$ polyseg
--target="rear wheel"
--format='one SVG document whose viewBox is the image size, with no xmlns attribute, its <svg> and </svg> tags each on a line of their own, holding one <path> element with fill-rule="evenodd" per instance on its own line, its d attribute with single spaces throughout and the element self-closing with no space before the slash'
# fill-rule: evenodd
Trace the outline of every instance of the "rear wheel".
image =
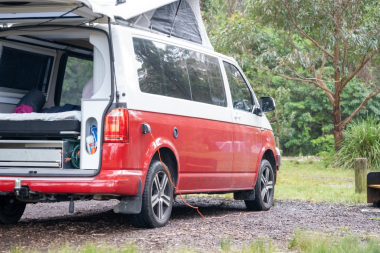
<svg viewBox="0 0 380 253">
<path fill-rule="evenodd" d="M 23 214 L 26 206 L 26 203 L 20 201 L 12 197 L 3 197 L 1 198 L 0 199 L 0 223 L 9 224 L 15 223 L 19 221 Z"/>
<path fill-rule="evenodd" d="M 245 204 L 247 209 L 251 210 L 260 211 L 265 211 L 270 209 L 273 203 L 275 175 L 272 167 L 269 161 L 264 158 L 261 162 L 257 179 L 255 187 L 255 200 L 245 200 Z"/>
<path fill-rule="evenodd" d="M 153 161 L 150 166 L 146 179 L 145 183 L 144 192 L 142 198 L 142 208 L 140 214 L 133 215 L 132 224 L 136 227 L 152 228 L 161 227 L 167 224 L 171 214 L 173 202 L 173 188 L 169 180 L 169 176 L 160 161 Z"/>
</svg>

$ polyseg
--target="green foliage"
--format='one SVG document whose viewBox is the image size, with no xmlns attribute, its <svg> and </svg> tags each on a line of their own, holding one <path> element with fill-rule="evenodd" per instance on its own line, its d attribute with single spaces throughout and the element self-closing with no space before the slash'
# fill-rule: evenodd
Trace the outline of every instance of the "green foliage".
<svg viewBox="0 0 380 253">
<path fill-rule="evenodd" d="M 334 136 L 332 135 L 325 135 L 327 136 L 322 136 L 315 139 L 311 140 L 311 142 L 314 148 L 315 148 L 320 151 L 316 154 L 323 157 L 329 157 L 333 155 L 334 153 Z"/>
<path fill-rule="evenodd" d="M 367 162 L 368 168 L 373 169 L 380 170 L 380 122 L 373 117 L 367 117 L 367 120 L 356 120 L 349 124 L 347 128 L 343 133 L 343 140 L 341 149 L 338 151 L 334 157 L 334 165 L 345 168 L 353 168 L 354 160 L 356 158 L 368 158 Z"/>
<path fill-rule="evenodd" d="M 294 236 L 291 240 L 288 247 L 291 249 L 295 249 L 300 252 L 313 253 L 326 252 L 335 253 L 339 253 L 343 252 L 348 253 L 364 252 L 369 253 L 380 253 L 379 245 L 380 241 L 369 237 L 362 239 L 357 236 L 347 235 L 343 237 L 331 236 L 312 232 L 308 232 L 297 230 Z"/>
<path fill-rule="evenodd" d="M 310 83 L 283 79 L 279 74 L 306 79 L 314 77 L 312 66 L 317 72 L 321 70 L 323 53 L 311 41 L 300 36 L 289 19 L 285 4 L 286 2 L 300 26 L 310 36 L 322 42 L 323 47 L 332 50 L 334 43 L 334 37 L 332 27 L 334 22 L 328 13 L 333 10 L 333 1 L 316 1 L 246 0 L 229 16 L 226 1 L 216 0 L 209 0 L 205 2 L 204 15 L 209 36 L 216 51 L 234 57 L 242 67 L 257 97 L 270 95 L 276 100 L 277 111 L 266 115 L 271 122 L 275 135 L 280 138 L 280 145 L 283 155 L 330 155 L 334 152 L 333 125 L 333 109 L 330 101 L 323 90 Z M 351 30 L 353 23 L 353 9 L 348 8 L 344 13 L 344 18 L 347 22 L 342 25 L 342 38 L 347 39 L 349 48 L 345 62 L 346 75 L 354 70 L 364 51 L 373 48 L 378 45 L 377 41 L 380 34 L 373 33 L 377 23 L 380 19 L 380 6 L 378 2 L 366 0 L 360 3 L 355 26 L 359 29 Z M 367 73 L 360 73 L 346 85 L 341 94 L 340 104 L 342 111 L 342 120 L 346 119 L 363 101 L 374 88 L 379 87 L 380 78 L 378 60 L 379 56 L 375 55 L 372 59 L 372 65 L 368 67 Z M 380 95 L 369 100 L 367 104 L 357 113 L 354 119 L 372 117 L 380 120 Z M 327 57 L 321 77 L 325 82 L 326 87 L 335 92 L 334 71 L 334 63 Z M 340 49 L 343 50 L 343 42 Z"/>
</svg>

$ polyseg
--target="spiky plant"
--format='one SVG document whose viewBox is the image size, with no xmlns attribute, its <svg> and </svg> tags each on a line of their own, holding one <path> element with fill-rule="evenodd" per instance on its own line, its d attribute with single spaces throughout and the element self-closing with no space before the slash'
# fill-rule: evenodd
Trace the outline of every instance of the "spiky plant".
<svg viewBox="0 0 380 253">
<path fill-rule="evenodd" d="M 333 165 L 345 168 L 353 168 L 355 158 L 368 158 L 367 163 L 370 170 L 380 170 L 380 122 L 374 119 L 375 118 L 370 116 L 365 120 L 356 120 L 351 122 L 343 133 L 343 140 L 341 145 L 341 149 L 337 152 L 333 162 Z"/>
</svg>

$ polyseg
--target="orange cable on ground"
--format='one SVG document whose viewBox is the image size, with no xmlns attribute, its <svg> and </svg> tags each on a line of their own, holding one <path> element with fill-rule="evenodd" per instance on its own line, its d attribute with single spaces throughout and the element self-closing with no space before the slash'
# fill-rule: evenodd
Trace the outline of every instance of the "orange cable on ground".
<svg viewBox="0 0 380 253">
<path fill-rule="evenodd" d="M 228 214 L 223 216 L 217 217 L 213 217 L 207 218 L 199 211 L 199 207 L 196 207 L 189 204 L 185 201 L 181 193 L 180 189 L 176 187 L 172 180 L 170 176 L 170 173 L 168 169 L 164 163 L 162 161 L 160 151 L 155 139 L 152 133 L 150 131 L 150 134 L 153 139 L 158 151 L 159 159 L 166 171 L 169 176 L 169 180 L 172 185 L 179 193 L 180 197 L 185 204 L 189 207 L 195 209 L 202 218 L 206 220 L 221 219 L 223 219 L 227 217 L 238 217 L 253 214 L 257 214 L 261 213 L 272 212 L 272 210 L 256 212 L 250 212 L 244 213 L 240 212 L 239 214 Z"/>
</svg>

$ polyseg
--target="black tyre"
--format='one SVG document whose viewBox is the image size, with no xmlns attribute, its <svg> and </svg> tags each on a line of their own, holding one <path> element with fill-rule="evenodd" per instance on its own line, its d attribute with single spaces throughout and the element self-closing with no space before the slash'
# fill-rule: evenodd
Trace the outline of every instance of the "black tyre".
<svg viewBox="0 0 380 253">
<path fill-rule="evenodd" d="M 19 221 L 23 214 L 26 206 L 26 203 L 20 201 L 12 197 L 3 197 L 1 198 L 0 199 L 0 223 L 9 224 L 16 223 Z"/>
<path fill-rule="evenodd" d="M 247 209 L 257 211 L 266 211 L 270 209 L 273 203 L 274 190 L 275 184 L 275 177 L 274 172 L 272 166 L 268 160 L 263 159 L 261 162 L 256 183 L 255 188 L 255 200 L 245 200 L 245 204 Z"/>
<path fill-rule="evenodd" d="M 137 227 L 146 228 L 152 228 L 161 227 L 166 225 L 170 217 L 172 211 L 173 201 L 173 187 L 169 180 L 169 176 L 160 161 L 152 161 L 149 169 L 147 175 L 143 194 L 142 199 L 142 206 L 141 213 L 136 215 L 132 215 L 132 222 L 133 226 Z"/>
</svg>

